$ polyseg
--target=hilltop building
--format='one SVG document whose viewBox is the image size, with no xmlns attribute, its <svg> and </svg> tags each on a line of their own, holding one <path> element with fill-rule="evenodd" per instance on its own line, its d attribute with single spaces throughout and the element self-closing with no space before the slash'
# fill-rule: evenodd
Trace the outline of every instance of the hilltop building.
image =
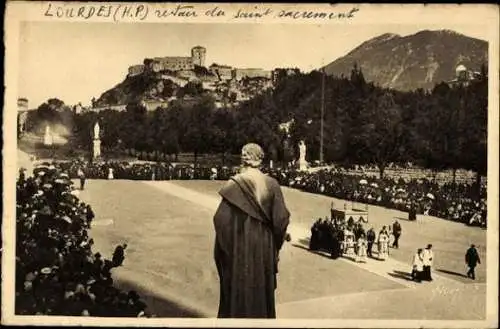
<svg viewBox="0 0 500 329">
<path fill-rule="evenodd" d="M 449 87 L 454 87 L 460 85 L 466 86 L 470 84 L 470 82 L 479 78 L 481 73 L 476 71 L 469 70 L 462 64 L 461 64 L 456 67 L 455 72 L 455 78 L 447 83 L 451 86 Z"/>
<path fill-rule="evenodd" d="M 144 60 L 143 64 L 133 65 L 128 68 L 128 76 L 135 76 L 147 72 L 157 73 L 163 71 L 169 71 L 176 72 L 185 76 L 189 75 L 188 71 L 194 70 L 195 66 L 205 67 L 206 52 L 206 48 L 200 46 L 196 46 L 191 49 L 191 56 L 184 57 L 180 56 L 172 57 L 174 56 L 147 58 Z M 249 78 L 264 78 L 271 79 L 272 72 L 257 68 L 235 68 L 225 65 L 221 65 L 214 63 L 207 69 L 220 81 L 224 81 L 233 79 L 240 80 L 246 77 Z"/>
<path fill-rule="evenodd" d="M 216 99 L 216 105 L 233 107 L 240 102 L 245 101 L 258 94 L 273 87 L 274 80 L 297 73 L 299 69 L 279 69 L 271 71 L 258 68 L 240 68 L 214 63 L 205 68 L 207 49 L 201 46 L 196 46 L 191 49 L 191 56 L 173 56 L 146 58 L 142 64 L 133 65 L 128 68 L 128 78 L 140 75 L 144 73 L 154 75 L 156 79 L 169 80 L 182 89 L 189 81 L 197 81 L 201 83 L 204 91 L 213 94 Z M 168 107 L 172 99 L 165 99 L 157 90 L 163 90 L 163 82 L 159 82 L 159 86 L 152 86 L 144 94 L 144 106 L 149 110 L 153 110 L 159 106 Z M 119 104 L 93 104 L 90 110 L 98 112 L 107 109 L 123 111 L 127 105 Z M 76 107 L 75 112 L 86 112 L 84 108 Z"/>
<path fill-rule="evenodd" d="M 238 81 L 246 77 L 247 78 L 265 78 L 270 79 L 271 77 L 271 72 L 258 68 L 245 68 L 241 69 L 239 68 L 235 68 L 232 72 L 232 77 Z"/>
<path fill-rule="evenodd" d="M 232 73 L 233 69 L 231 66 L 221 65 L 214 63 L 209 67 L 209 71 L 214 75 L 220 80 L 230 80 L 232 77 Z"/>
<path fill-rule="evenodd" d="M 130 66 L 128 70 L 128 75 L 133 76 L 141 74 L 146 71 L 155 72 L 159 72 L 165 70 L 173 71 L 188 70 L 194 69 L 195 65 L 200 66 L 205 66 L 206 48 L 200 46 L 196 46 L 191 49 L 191 56 L 173 56 L 149 58 L 145 59 L 143 64 Z"/>
<path fill-rule="evenodd" d="M 200 46 L 196 46 L 191 49 L 191 57 L 193 65 L 201 66 L 205 66 L 206 48 Z"/>
</svg>

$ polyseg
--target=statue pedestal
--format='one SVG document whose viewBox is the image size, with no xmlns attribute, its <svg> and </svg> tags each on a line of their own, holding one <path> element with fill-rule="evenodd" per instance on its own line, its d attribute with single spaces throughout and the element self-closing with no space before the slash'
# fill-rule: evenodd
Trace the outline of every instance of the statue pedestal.
<svg viewBox="0 0 500 329">
<path fill-rule="evenodd" d="M 44 141 L 43 142 L 45 146 L 49 146 L 53 145 L 53 139 L 51 135 L 50 134 L 46 134 L 44 137 Z"/>
<path fill-rule="evenodd" d="M 93 160 L 96 160 L 100 158 L 101 156 L 101 141 L 98 139 L 94 139 L 93 142 Z"/>
<path fill-rule="evenodd" d="M 308 162 L 304 160 L 299 160 L 298 165 L 299 163 L 299 170 L 303 171 L 307 170 L 308 166 Z"/>
</svg>

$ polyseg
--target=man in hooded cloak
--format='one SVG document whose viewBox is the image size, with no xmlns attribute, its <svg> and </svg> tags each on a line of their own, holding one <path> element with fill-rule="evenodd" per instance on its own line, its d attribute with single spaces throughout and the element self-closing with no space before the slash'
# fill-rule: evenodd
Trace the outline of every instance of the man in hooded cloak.
<svg viewBox="0 0 500 329">
<path fill-rule="evenodd" d="M 242 169 L 240 173 L 230 178 L 226 184 L 219 193 L 222 199 L 214 217 L 214 224 L 216 236 L 214 255 L 220 281 L 220 300 L 218 318 L 275 318 L 275 290 L 277 285 L 278 259 L 279 252 L 284 242 L 289 221 L 290 214 L 286 207 L 280 187 L 277 181 L 261 172 L 258 168 L 262 161 L 264 154 L 259 145 L 251 143 L 244 146 L 242 150 Z"/>
</svg>

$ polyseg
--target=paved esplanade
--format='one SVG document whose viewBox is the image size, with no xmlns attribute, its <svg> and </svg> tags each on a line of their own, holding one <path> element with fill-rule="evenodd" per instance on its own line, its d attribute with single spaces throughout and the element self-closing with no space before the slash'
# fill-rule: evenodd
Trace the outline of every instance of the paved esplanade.
<svg viewBox="0 0 500 329">
<path fill-rule="evenodd" d="M 307 244 L 311 224 L 319 217 L 329 215 L 330 198 L 285 188 L 283 194 L 292 214 L 289 230 L 293 241 L 285 244 L 280 260 L 277 295 L 278 318 L 330 318 L 347 319 L 360 318 L 395 319 L 478 320 L 484 318 L 486 302 L 485 263 L 478 270 L 478 282 L 459 276 L 465 273 L 463 254 L 470 240 L 484 247 L 486 231 L 438 219 L 427 219 L 414 223 L 401 219 L 403 230 L 400 250 L 390 249 L 391 256 L 386 262 L 370 259 L 365 265 L 345 258 L 333 260 L 326 255 L 309 252 Z M 147 298 L 152 310 L 159 316 L 215 316 L 218 304 L 218 279 L 212 256 L 214 234 L 212 218 L 219 201 L 217 193 L 223 182 L 198 181 L 177 181 L 145 182 L 96 180 L 89 182 L 87 189 L 81 193 L 81 198 L 93 206 L 96 217 L 91 233 L 96 243 L 96 250 L 109 256 L 117 243 L 127 242 L 129 246 L 124 266 L 116 270 L 114 276 L 117 283 L 129 289 L 136 289 Z M 435 281 L 418 284 L 407 279 L 406 274 L 411 270 L 410 261 L 415 248 L 433 243 L 436 256 L 436 264 L 433 276 Z M 370 224 L 378 231 L 382 225 L 390 224 L 399 212 L 370 206 Z M 481 255 L 485 260 L 485 253 L 480 249 Z"/>
</svg>

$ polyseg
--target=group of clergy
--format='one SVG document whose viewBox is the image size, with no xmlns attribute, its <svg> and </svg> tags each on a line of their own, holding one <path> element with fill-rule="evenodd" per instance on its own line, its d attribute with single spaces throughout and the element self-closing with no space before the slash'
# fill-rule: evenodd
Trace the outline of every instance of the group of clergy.
<svg viewBox="0 0 500 329">
<path fill-rule="evenodd" d="M 412 268 L 411 276 L 413 280 L 417 282 L 428 281 L 432 281 L 431 269 L 433 264 L 434 258 L 434 254 L 432 250 L 432 244 L 428 244 L 426 248 L 418 248 L 417 251 L 413 257 Z"/>
<path fill-rule="evenodd" d="M 331 249 L 333 259 L 333 255 L 344 255 L 353 257 L 356 262 L 366 262 L 368 257 L 373 258 L 373 246 L 376 244 L 378 251 L 377 258 L 380 260 L 386 260 L 389 256 L 389 244 L 391 239 L 391 235 L 394 235 L 393 247 L 397 248 L 399 237 L 401 234 L 401 227 L 397 219 L 392 226 L 392 232 L 390 226 L 383 226 L 381 230 L 377 234 L 372 226 L 367 232 L 361 222 L 355 222 L 351 217 L 346 223 L 345 219 L 329 219 L 327 216 L 325 219 L 319 218 L 313 225 L 311 229 L 311 249 L 316 250 L 321 243 L 319 235 L 329 234 L 333 238 L 329 242 L 330 246 L 323 246 L 327 249 Z"/>
</svg>

